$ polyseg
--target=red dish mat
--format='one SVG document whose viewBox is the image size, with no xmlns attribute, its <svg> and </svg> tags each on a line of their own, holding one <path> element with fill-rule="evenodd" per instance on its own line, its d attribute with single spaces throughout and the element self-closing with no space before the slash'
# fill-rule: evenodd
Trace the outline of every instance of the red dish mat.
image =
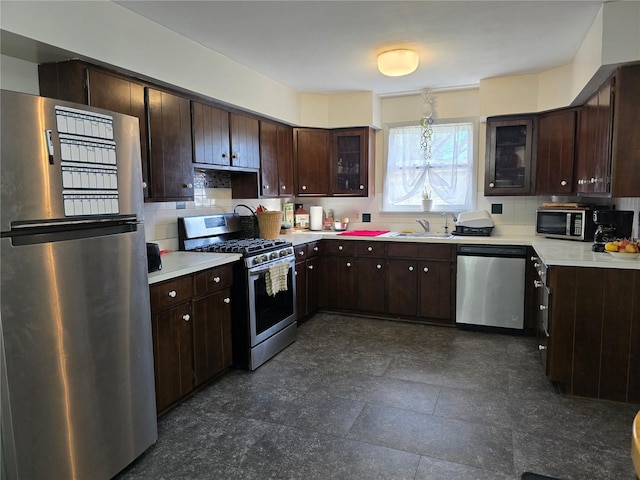
<svg viewBox="0 0 640 480">
<path fill-rule="evenodd" d="M 355 230 L 351 231 L 346 231 L 338 234 L 338 235 L 349 236 L 370 236 L 372 237 L 381 235 L 390 232 L 387 230 Z"/>
</svg>

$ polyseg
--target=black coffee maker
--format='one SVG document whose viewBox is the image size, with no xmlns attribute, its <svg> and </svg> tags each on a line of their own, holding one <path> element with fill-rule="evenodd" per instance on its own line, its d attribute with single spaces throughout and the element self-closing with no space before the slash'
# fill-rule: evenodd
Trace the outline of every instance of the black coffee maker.
<svg viewBox="0 0 640 480">
<path fill-rule="evenodd" d="M 603 252 L 606 243 L 617 239 L 630 238 L 632 232 L 634 212 L 622 210 L 594 210 L 593 215 L 593 222 L 597 225 L 597 229 L 594 235 L 594 243 L 591 249 L 596 252 Z"/>
</svg>

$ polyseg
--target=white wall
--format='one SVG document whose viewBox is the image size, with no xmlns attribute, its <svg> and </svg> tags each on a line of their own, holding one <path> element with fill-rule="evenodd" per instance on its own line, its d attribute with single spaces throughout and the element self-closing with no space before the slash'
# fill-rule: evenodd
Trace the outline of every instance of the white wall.
<svg viewBox="0 0 640 480">
<path fill-rule="evenodd" d="M 39 90 L 37 64 L 4 55 L 0 55 L 0 88 L 35 95 L 39 95 Z"/>
</svg>

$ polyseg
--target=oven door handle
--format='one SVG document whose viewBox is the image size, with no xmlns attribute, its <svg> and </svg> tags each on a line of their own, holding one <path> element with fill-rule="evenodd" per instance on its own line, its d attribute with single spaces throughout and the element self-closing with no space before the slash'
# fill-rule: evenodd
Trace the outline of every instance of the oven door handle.
<svg viewBox="0 0 640 480">
<path fill-rule="evenodd" d="M 267 272 L 269 269 L 270 264 L 265 267 L 258 267 L 250 269 L 249 270 L 249 275 L 259 275 Z M 289 268 L 293 268 L 292 267 L 294 263 L 292 260 L 287 260 L 289 263 Z"/>
</svg>

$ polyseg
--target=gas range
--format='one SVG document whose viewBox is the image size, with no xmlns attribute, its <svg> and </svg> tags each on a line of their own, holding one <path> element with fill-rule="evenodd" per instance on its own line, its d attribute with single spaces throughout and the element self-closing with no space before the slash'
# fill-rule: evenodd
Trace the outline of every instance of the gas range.
<svg viewBox="0 0 640 480">
<path fill-rule="evenodd" d="M 290 259 L 294 254 L 292 243 L 281 239 L 239 238 L 242 231 L 238 215 L 233 214 L 185 217 L 178 219 L 179 241 L 180 249 L 186 251 L 222 253 L 238 253 L 243 255 L 246 268 L 263 265 L 280 260 Z"/>
</svg>

